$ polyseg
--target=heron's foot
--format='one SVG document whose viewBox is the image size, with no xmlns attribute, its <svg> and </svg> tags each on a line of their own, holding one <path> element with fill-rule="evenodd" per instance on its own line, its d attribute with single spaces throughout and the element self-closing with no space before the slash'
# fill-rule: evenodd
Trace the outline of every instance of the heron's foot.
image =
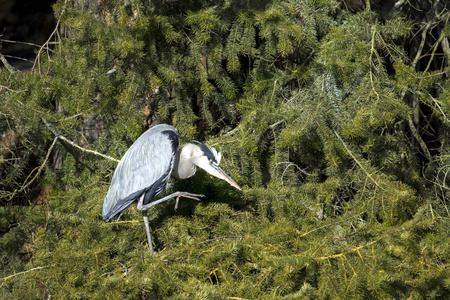
<svg viewBox="0 0 450 300">
<path fill-rule="evenodd" d="M 200 194 L 196 194 L 184 192 L 182 192 L 177 196 L 175 205 L 174 210 L 176 211 L 178 209 L 178 205 L 180 197 L 183 197 L 199 201 L 201 201 L 202 200 L 198 197 L 205 197 L 205 195 Z"/>
</svg>

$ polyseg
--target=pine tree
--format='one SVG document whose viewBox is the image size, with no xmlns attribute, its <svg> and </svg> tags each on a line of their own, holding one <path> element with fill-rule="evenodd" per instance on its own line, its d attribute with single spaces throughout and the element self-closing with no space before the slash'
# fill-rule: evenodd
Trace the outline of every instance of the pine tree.
<svg viewBox="0 0 450 300">
<path fill-rule="evenodd" d="M 60 1 L 53 6 L 58 25 L 50 41 L 56 42 L 53 49 L 47 44 L 38 49 L 34 67 L 28 74 L 5 68 L 0 71 L 0 125 L 2 152 L 0 173 L 1 274 L 0 293 L 6 298 L 23 299 L 53 297 L 60 298 L 239 299 L 430 298 L 445 299 L 449 297 L 449 165 L 449 83 L 448 4 L 444 1 L 360 1 L 308 0 L 224 2 L 202 1 Z M 186 190 L 207 195 L 201 203 L 183 201 L 176 213 L 171 203 L 161 204 L 148 212 L 158 254 L 149 254 L 139 212 L 131 207 L 118 222 L 103 223 L 100 211 L 116 162 L 138 136 L 155 123 L 170 123 L 179 130 L 182 142 L 197 138 L 223 152 L 222 167 L 244 188 L 241 194 L 203 173 L 183 182 L 174 182 L 167 190 Z"/>
</svg>

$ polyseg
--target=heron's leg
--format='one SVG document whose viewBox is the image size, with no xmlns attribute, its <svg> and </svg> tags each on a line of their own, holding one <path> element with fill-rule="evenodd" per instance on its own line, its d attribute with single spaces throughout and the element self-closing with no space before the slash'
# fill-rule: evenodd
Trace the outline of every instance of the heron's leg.
<svg viewBox="0 0 450 300">
<path fill-rule="evenodd" d="M 148 242 L 149 251 L 154 252 L 152 244 L 152 241 L 149 227 L 147 214 L 147 210 L 143 210 L 142 213 L 146 230 Z"/>
<path fill-rule="evenodd" d="M 185 192 L 176 192 L 172 194 L 157 200 L 149 203 L 149 204 L 144 205 L 143 202 L 144 197 L 140 198 L 137 205 L 137 209 L 142 211 L 147 210 L 151 207 L 168 200 L 177 197 L 177 203 L 179 197 L 183 197 L 193 199 L 199 201 L 200 201 L 199 197 L 204 197 L 204 195 Z M 175 208 L 176 209 L 177 208 L 177 204 Z"/>
</svg>

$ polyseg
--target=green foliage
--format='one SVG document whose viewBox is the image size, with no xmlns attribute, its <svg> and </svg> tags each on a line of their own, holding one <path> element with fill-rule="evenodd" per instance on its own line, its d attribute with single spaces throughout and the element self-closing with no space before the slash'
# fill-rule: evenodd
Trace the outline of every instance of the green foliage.
<svg viewBox="0 0 450 300">
<path fill-rule="evenodd" d="M 398 8 L 353 10 L 346 7 L 347 1 L 311 0 L 218 2 L 206 1 L 179 1 L 153 2 L 135 0 L 90 2 L 59 1 L 53 6 L 59 26 L 54 49 L 38 49 L 36 63 L 30 72 L 0 71 L 0 131 L 1 135 L 0 188 L 0 295 L 6 299 L 78 298 L 93 299 L 420 299 L 446 299 L 450 297 L 449 198 L 450 176 L 448 42 L 448 12 L 441 0 L 434 3 L 433 10 L 416 10 L 423 1 L 405 1 Z M 120 158 L 143 130 L 157 123 L 170 123 L 179 130 L 181 143 L 196 138 L 223 152 L 222 166 L 243 188 L 242 193 L 202 172 L 185 181 L 173 181 L 166 192 L 188 191 L 207 195 L 200 203 L 184 198 L 175 212 L 171 201 L 148 210 L 156 254 L 149 253 L 141 213 L 132 205 L 119 221 L 104 223 L 101 217 L 102 204 L 116 163 L 97 154 Z M 55 131 L 80 147 L 55 137 Z M 433 24 L 423 25 L 425 11 Z"/>
</svg>

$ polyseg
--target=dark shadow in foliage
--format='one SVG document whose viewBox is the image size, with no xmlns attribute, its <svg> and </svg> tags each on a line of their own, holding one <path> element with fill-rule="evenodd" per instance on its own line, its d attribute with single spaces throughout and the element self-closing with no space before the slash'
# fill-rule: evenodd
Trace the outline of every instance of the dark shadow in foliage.
<svg viewBox="0 0 450 300">
<path fill-rule="evenodd" d="M 260 163 L 260 167 L 262 175 L 262 185 L 266 187 L 267 187 L 268 182 L 270 182 L 271 178 L 271 173 L 270 175 L 269 169 L 270 169 L 268 160 L 271 146 L 273 139 L 268 137 L 272 136 L 271 131 L 267 130 L 260 138 L 258 142 L 258 149 L 260 149 L 259 154 L 258 160 Z"/>
<path fill-rule="evenodd" d="M 0 205 L 28 205 L 34 201 L 42 191 L 42 185 L 36 180 L 30 184 L 29 183 L 35 175 L 42 162 L 40 160 L 46 153 L 38 150 L 33 145 L 40 145 L 43 139 L 42 132 L 37 128 L 33 128 L 25 133 L 29 139 L 28 144 L 24 143 L 20 140 L 25 138 L 21 136 L 13 120 L 2 116 L 0 119 L 0 191 L 11 191 L 11 196 L 2 197 L 0 200 Z M 51 141 L 48 141 L 45 150 L 50 147 Z M 21 186 L 16 184 L 21 182 Z"/>
<path fill-rule="evenodd" d="M 323 144 L 316 130 L 310 130 L 307 134 L 303 134 L 300 139 L 296 142 L 294 147 L 289 151 L 289 161 L 293 163 L 301 169 L 310 172 L 319 170 L 319 173 L 316 177 L 318 182 L 324 182 L 327 178 L 325 173 L 326 165 L 325 155 L 323 149 Z M 296 173 L 300 182 L 304 182 L 308 175 L 301 171 L 296 168 L 294 170 Z"/>
<path fill-rule="evenodd" d="M 240 196 L 240 192 L 233 187 L 228 187 L 226 183 L 218 182 L 216 185 L 216 179 L 211 178 L 211 176 L 202 170 L 198 170 L 195 176 L 189 179 L 179 180 L 171 179 L 169 182 L 170 190 L 162 194 L 155 198 L 156 200 L 162 197 L 167 193 L 178 191 L 182 191 L 205 195 L 200 202 L 190 199 L 184 198 L 180 198 L 177 211 L 174 210 L 175 202 L 175 198 L 154 206 L 149 210 L 157 210 L 156 217 L 149 217 L 149 225 L 151 231 L 155 231 L 162 227 L 165 220 L 175 216 L 179 216 L 187 218 L 191 218 L 197 205 L 206 205 L 210 202 L 222 203 L 226 203 L 233 207 L 233 209 L 240 210 L 247 208 L 248 203 L 243 202 Z M 164 247 L 158 240 L 157 235 L 152 236 L 156 252 Z M 129 217 L 126 211 L 122 216 L 120 220 L 125 221 L 135 217 Z M 115 225 L 112 230 L 116 231 L 125 230 Z M 137 204 L 133 203 L 130 207 L 133 207 Z"/>
<path fill-rule="evenodd" d="M 26 225 L 26 221 L 21 220 L 22 215 L 22 207 L 1 206 L 0 211 L 0 276 L 4 277 L 10 274 L 22 271 L 25 267 L 24 262 L 28 261 L 29 257 L 22 252 L 22 251 L 27 240 Z"/>
<path fill-rule="evenodd" d="M 160 0 L 152 2 L 154 7 L 157 14 L 163 14 L 171 11 L 171 16 L 179 14 L 179 15 L 183 15 L 187 11 L 195 11 L 209 7 L 210 7 L 210 3 L 203 1 L 197 1 L 193 0 L 189 1 L 165 1 Z M 222 17 L 231 16 L 235 16 L 236 14 L 244 9 L 260 10 L 265 9 L 266 6 L 273 2 L 266 0 L 262 1 L 254 0 L 248 0 L 244 1 L 234 1 L 229 4 L 226 9 L 223 9 L 222 13 Z M 223 1 L 219 1 L 214 4 L 218 7 L 223 7 Z"/>
</svg>

